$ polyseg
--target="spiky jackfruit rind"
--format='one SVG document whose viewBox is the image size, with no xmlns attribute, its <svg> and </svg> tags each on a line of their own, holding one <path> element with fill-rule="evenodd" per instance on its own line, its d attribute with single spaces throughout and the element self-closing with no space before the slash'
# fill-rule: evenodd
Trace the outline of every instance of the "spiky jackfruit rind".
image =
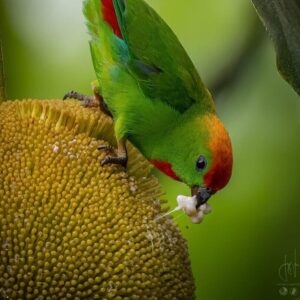
<svg viewBox="0 0 300 300">
<path fill-rule="evenodd" d="M 0 299 L 163 299 L 194 299 L 194 286 L 186 244 L 178 229 L 169 218 L 155 223 L 154 218 L 162 212 L 161 204 L 158 198 L 161 193 L 157 180 L 149 174 L 151 167 L 133 147 L 129 145 L 129 163 L 127 173 L 119 166 L 100 167 L 99 163 L 108 153 L 96 151 L 97 145 L 114 142 L 111 121 L 98 112 L 83 108 L 73 101 L 32 101 L 5 102 L 0 105 Z"/>
</svg>

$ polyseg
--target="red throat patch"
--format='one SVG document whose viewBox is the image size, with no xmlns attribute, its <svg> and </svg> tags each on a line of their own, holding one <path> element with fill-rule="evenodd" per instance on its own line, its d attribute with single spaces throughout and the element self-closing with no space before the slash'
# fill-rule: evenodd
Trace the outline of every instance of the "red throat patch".
<svg viewBox="0 0 300 300">
<path fill-rule="evenodd" d="M 122 38 L 122 34 L 119 26 L 116 13 L 114 7 L 113 0 L 100 0 L 102 5 L 102 12 L 103 18 L 110 26 L 115 34 L 116 35 L 120 38 Z"/>
<path fill-rule="evenodd" d="M 151 162 L 155 167 L 168 176 L 178 181 L 181 181 L 179 177 L 176 174 L 172 168 L 172 165 L 170 163 L 163 161 L 155 160 L 151 160 Z"/>
</svg>

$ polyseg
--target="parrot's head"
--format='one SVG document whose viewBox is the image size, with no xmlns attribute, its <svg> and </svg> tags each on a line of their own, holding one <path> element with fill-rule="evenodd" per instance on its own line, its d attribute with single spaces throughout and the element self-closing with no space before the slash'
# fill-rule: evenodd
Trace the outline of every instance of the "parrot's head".
<svg viewBox="0 0 300 300">
<path fill-rule="evenodd" d="M 231 177 L 233 160 L 232 155 L 232 148 L 230 138 L 223 124 L 215 114 L 209 114 L 200 121 L 204 129 L 203 133 L 200 129 L 198 138 L 200 141 L 195 148 L 194 155 L 191 159 L 191 164 L 194 159 L 194 175 L 191 174 L 190 178 L 188 178 L 188 184 L 191 188 L 192 195 L 197 197 L 197 207 L 207 202 L 210 197 L 227 185 Z"/>
<path fill-rule="evenodd" d="M 170 140 L 166 137 L 165 145 L 169 151 L 165 161 L 160 162 L 154 160 L 154 164 L 162 171 L 171 177 L 187 184 L 191 189 L 192 196 L 196 196 L 198 207 L 207 202 L 210 197 L 225 186 L 229 181 L 231 177 L 233 160 L 232 157 L 232 149 L 230 139 L 228 134 L 222 123 L 215 114 L 206 114 L 206 115 L 182 121 L 187 126 L 180 126 L 171 133 Z"/>
</svg>

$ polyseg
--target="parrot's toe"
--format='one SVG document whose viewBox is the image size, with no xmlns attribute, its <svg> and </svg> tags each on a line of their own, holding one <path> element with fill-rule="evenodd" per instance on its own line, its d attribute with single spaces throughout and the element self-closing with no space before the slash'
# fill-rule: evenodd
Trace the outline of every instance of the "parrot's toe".
<svg viewBox="0 0 300 300">
<path fill-rule="evenodd" d="M 74 94 L 74 91 L 71 91 L 67 93 L 63 96 L 63 100 L 69 99 L 74 97 L 71 96 Z"/>
<path fill-rule="evenodd" d="M 73 91 L 70 91 L 64 95 L 63 100 L 70 99 L 74 99 L 82 101 L 84 97 L 84 95 L 83 95 L 72 90 Z"/>
<path fill-rule="evenodd" d="M 88 108 L 95 107 L 99 107 L 99 105 L 96 101 L 95 103 L 94 96 L 85 96 L 83 100 L 81 101 L 80 102 L 81 106 Z"/>
<path fill-rule="evenodd" d="M 108 164 L 115 164 L 123 166 L 125 168 L 126 168 L 128 159 L 127 156 L 120 156 L 112 157 L 114 156 L 109 156 L 100 162 L 102 163 L 100 163 L 102 167 Z"/>
<path fill-rule="evenodd" d="M 99 107 L 99 102 L 97 101 L 96 100 L 94 96 L 83 95 L 83 94 L 74 91 L 70 91 L 64 95 L 63 100 L 70 99 L 75 99 L 80 101 L 81 106 L 89 108 L 92 107 Z"/>
<path fill-rule="evenodd" d="M 101 145 L 96 148 L 101 151 L 101 150 L 112 151 L 115 149 L 110 145 Z"/>
</svg>

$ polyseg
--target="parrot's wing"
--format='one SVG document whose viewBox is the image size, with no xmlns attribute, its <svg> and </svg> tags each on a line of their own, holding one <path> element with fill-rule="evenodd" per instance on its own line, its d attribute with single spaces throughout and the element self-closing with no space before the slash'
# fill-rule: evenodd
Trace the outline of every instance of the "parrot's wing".
<svg viewBox="0 0 300 300">
<path fill-rule="evenodd" d="M 115 9 L 122 37 L 127 44 L 131 59 L 128 64 L 132 73 L 139 82 L 139 84 L 143 91 L 149 98 L 158 99 L 168 104 L 178 111 L 183 112 L 198 101 L 208 101 L 208 92 L 201 79 L 191 60 L 176 36 L 170 28 L 153 9 L 142 0 L 113 0 L 114 8 Z"/>
</svg>

